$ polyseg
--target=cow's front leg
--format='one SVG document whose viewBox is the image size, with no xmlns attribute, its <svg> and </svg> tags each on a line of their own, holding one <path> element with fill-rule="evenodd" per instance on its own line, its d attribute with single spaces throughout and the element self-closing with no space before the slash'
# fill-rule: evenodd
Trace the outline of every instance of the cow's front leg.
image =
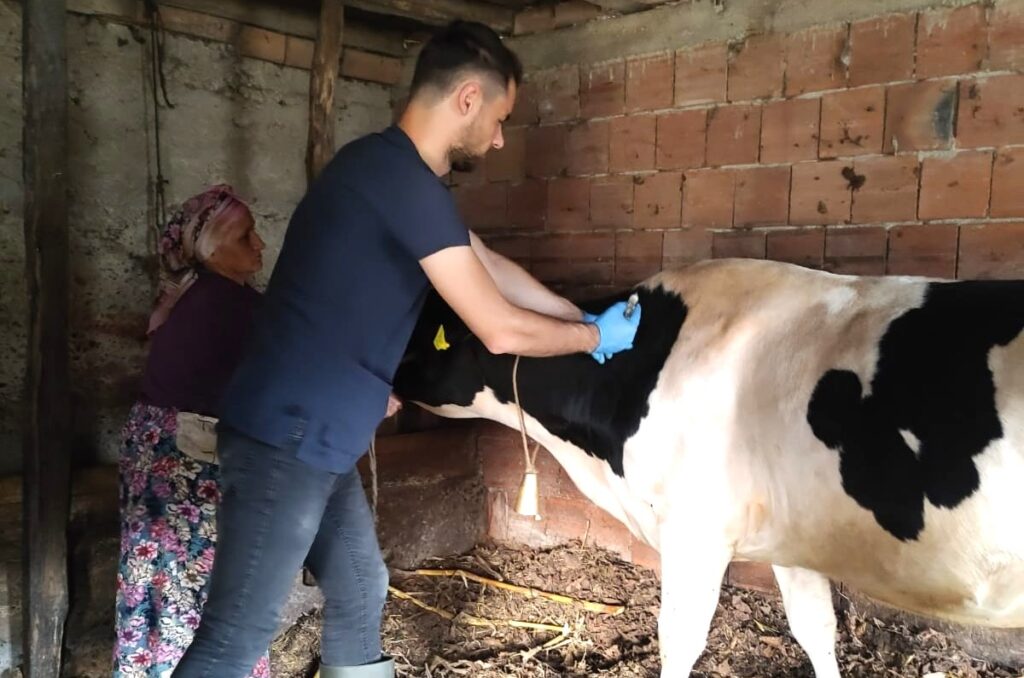
<svg viewBox="0 0 1024 678">
<path fill-rule="evenodd" d="M 661 678 L 687 678 L 706 646 L 709 628 L 717 606 L 723 576 L 733 555 L 731 546 L 721 542 L 720 536 L 698 535 L 689 530 L 675 532 L 664 526 L 661 535 L 662 594 L 659 622 L 659 640 L 662 665 Z"/>
<path fill-rule="evenodd" d="M 773 566 L 782 595 L 785 610 L 792 634 L 807 654 L 813 666 L 816 678 L 840 678 L 835 652 L 837 622 L 828 578 L 817 572 L 801 568 Z"/>
</svg>

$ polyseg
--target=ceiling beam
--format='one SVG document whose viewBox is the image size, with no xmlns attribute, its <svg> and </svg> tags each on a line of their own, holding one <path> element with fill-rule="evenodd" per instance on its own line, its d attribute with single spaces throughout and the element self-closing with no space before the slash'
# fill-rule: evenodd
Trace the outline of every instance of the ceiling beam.
<svg viewBox="0 0 1024 678">
<path fill-rule="evenodd" d="M 664 4 L 668 4 L 669 0 L 587 0 L 592 4 L 599 6 L 603 10 L 621 13 L 630 13 L 647 9 Z"/>
<path fill-rule="evenodd" d="M 346 5 L 369 12 L 412 19 L 428 25 L 442 26 L 455 19 L 476 21 L 487 25 L 501 34 L 511 34 L 516 13 L 514 9 L 467 0 L 346 0 Z"/>
</svg>

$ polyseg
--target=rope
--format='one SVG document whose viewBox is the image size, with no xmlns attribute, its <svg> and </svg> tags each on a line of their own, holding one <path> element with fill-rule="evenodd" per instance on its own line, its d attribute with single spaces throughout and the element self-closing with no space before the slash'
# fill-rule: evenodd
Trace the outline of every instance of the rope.
<svg viewBox="0 0 1024 678">
<path fill-rule="evenodd" d="M 155 0 L 145 0 L 145 6 L 150 26 L 150 56 L 152 84 L 152 103 L 153 107 L 156 174 L 154 196 L 156 211 L 155 215 L 157 238 L 166 220 L 166 203 L 165 186 L 167 182 L 162 173 L 162 157 L 160 131 L 160 106 L 159 95 L 162 94 L 164 102 L 168 109 L 173 109 L 174 105 L 170 102 L 166 86 L 166 78 L 164 72 L 164 42 L 165 32 L 158 6 Z"/>
<path fill-rule="evenodd" d="M 517 355 L 514 362 L 512 377 L 514 397 L 520 425 L 520 430 L 526 468 L 525 473 L 536 473 L 535 461 L 539 448 L 539 444 L 535 444 L 533 451 L 530 452 L 527 438 L 525 420 L 518 389 L 518 370 L 521 356 Z"/>
</svg>

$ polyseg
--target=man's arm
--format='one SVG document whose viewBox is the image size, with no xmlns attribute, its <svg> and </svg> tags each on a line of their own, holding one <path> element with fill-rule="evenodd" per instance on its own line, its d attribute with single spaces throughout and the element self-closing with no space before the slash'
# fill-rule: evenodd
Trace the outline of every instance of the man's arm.
<svg viewBox="0 0 1024 678">
<path fill-rule="evenodd" d="M 517 306 L 502 294 L 488 270 L 471 247 L 457 246 L 443 249 L 420 260 L 421 266 L 436 290 L 491 352 L 497 354 L 507 353 L 535 357 L 562 355 L 582 352 L 593 353 L 598 347 L 602 335 L 595 325 L 561 320 Z"/>
<path fill-rule="evenodd" d="M 511 303 L 521 308 L 569 321 L 580 322 L 583 318 L 581 310 L 568 300 L 554 293 L 514 262 L 488 248 L 476 234 L 470 231 L 470 240 L 472 249 L 494 281 L 501 294 Z"/>
</svg>

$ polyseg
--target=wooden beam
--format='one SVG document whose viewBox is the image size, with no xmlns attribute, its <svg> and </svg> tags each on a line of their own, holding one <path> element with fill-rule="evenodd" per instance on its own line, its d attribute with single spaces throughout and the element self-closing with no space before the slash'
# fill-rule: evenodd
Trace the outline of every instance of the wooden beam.
<svg viewBox="0 0 1024 678">
<path fill-rule="evenodd" d="M 318 15 L 304 6 L 270 0 L 161 0 L 159 4 L 203 13 L 234 21 L 296 36 L 315 39 L 317 34 Z M 407 50 L 403 42 L 404 36 L 398 31 L 378 28 L 348 20 L 345 27 L 345 42 L 347 47 L 355 47 L 362 50 L 395 56 L 405 56 Z M 86 0 L 71 0 L 72 7 Z"/>
<path fill-rule="evenodd" d="M 335 123 L 334 108 L 334 95 L 340 61 L 344 23 L 344 11 L 341 0 L 322 0 L 319 24 L 310 77 L 310 103 L 307 156 L 307 180 L 310 184 L 335 154 L 334 134 Z"/>
<path fill-rule="evenodd" d="M 469 0 L 349 0 L 348 6 L 374 13 L 401 17 L 414 20 L 429 25 L 442 26 L 456 19 L 475 21 L 488 25 L 497 32 L 505 35 L 512 34 L 516 10 Z"/>
<path fill-rule="evenodd" d="M 68 606 L 67 573 L 67 530 L 70 500 L 70 439 L 68 327 L 69 266 L 67 215 L 67 141 L 66 0 L 25 0 L 23 4 L 23 91 L 24 113 L 23 146 L 24 220 L 27 284 L 29 300 L 29 335 L 24 449 L 23 652 L 25 678 L 60 678 L 63 632 Z"/>
</svg>

